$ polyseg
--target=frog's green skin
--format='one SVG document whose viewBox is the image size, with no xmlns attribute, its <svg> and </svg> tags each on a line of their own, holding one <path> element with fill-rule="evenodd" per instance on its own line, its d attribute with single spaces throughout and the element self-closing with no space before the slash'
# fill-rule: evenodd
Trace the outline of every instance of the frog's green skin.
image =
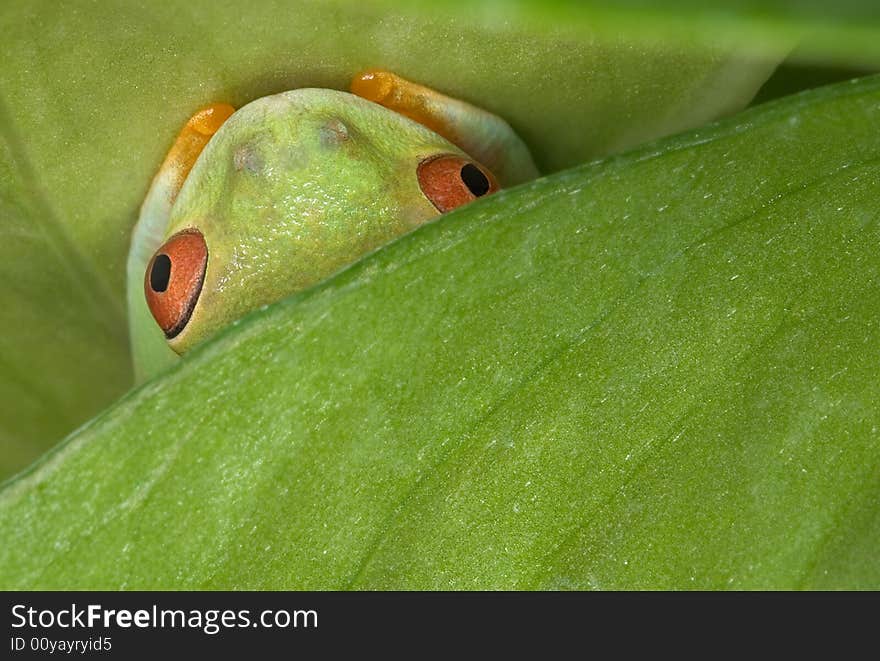
<svg viewBox="0 0 880 661">
<path fill-rule="evenodd" d="M 187 325 L 167 343 L 180 354 L 250 311 L 319 282 L 366 254 L 440 214 L 420 189 L 416 168 L 425 158 L 439 154 L 466 154 L 438 134 L 416 122 L 379 105 L 344 92 L 322 89 L 299 89 L 255 100 L 234 113 L 208 142 L 172 204 L 155 190 L 147 197 L 133 241 L 129 267 L 129 298 L 136 365 L 142 379 L 169 361 L 171 353 L 157 345 L 166 341 L 147 309 L 143 297 L 144 268 L 152 253 L 167 239 L 183 229 L 197 228 L 206 239 L 208 258 L 202 290 Z M 512 177 L 520 180 L 536 175 L 530 158 Z"/>
</svg>

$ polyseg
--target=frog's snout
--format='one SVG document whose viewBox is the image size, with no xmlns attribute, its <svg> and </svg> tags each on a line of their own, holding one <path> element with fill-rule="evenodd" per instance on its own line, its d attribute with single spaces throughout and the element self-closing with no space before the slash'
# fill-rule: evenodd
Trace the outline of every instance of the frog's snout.
<svg viewBox="0 0 880 661">
<path fill-rule="evenodd" d="M 205 275 L 208 257 L 207 244 L 201 232 L 193 227 L 176 233 L 159 248 L 148 264 L 144 280 L 144 288 L 147 304 L 154 318 L 165 334 L 167 339 L 171 339 L 178 335 L 187 325 L 200 296 Z"/>
</svg>

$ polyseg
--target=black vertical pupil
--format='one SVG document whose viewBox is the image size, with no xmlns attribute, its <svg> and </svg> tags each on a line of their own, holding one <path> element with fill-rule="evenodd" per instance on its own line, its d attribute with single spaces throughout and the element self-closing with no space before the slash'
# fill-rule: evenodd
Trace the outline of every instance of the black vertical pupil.
<svg viewBox="0 0 880 661">
<path fill-rule="evenodd" d="M 171 264 L 170 258 L 165 254 L 160 254 L 154 260 L 150 275 L 150 285 L 153 291 L 160 293 L 166 291 L 170 280 Z"/>
<path fill-rule="evenodd" d="M 473 195 L 477 197 L 485 195 L 490 190 L 490 182 L 484 173 L 475 165 L 471 163 L 467 163 L 461 168 L 460 175 L 463 182 Z"/>
</svg>

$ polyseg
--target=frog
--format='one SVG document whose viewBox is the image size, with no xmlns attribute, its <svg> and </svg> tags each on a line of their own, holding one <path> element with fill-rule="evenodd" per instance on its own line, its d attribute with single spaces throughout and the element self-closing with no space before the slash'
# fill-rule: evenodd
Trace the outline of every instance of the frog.
<svg viewBox="0 0 880 661">
<path fill-rule="evenodd" d="M 540 176 L 528 147 L 505 120 L 493 113 L 382 69 L 369 69 L 354 75 L 348 90 L 303 87 L 262 97 L 238 108 L 219 102 L 197 111 L 184 125 L 151 183 L 134 228 L 128 262 L 128 300 L 135 368 L 139 381 L 254 310 L 314 286 L 386 244 L 455 209 Z"/>
</svg>

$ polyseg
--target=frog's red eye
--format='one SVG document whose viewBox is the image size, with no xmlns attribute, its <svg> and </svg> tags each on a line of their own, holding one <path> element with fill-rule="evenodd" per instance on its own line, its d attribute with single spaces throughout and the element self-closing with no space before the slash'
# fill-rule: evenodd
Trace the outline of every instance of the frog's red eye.
<svg viewBox="0 0 880 661">
<path fill-rule="evenodd" d="M 151 312 L 169 340 L 181 332 L 188 322 L 201 292 L 208 256 L 207 246 L 203 235 L 196 229 L 186 229 L 172 236 L 156 253 L 148 264 L 145 276 L 144 287 L 147 302 Z"/>
<path fill-rule="evenodd" d="M 493 175 L 481 165 L 469 159 L 454 155 L 440 155 L 426 158 L 418 165 L 418 178 L 421 190 L 431 203 L 441 212 L 446 212 L 498 190 L 498 185 Z"/>
</svg>

